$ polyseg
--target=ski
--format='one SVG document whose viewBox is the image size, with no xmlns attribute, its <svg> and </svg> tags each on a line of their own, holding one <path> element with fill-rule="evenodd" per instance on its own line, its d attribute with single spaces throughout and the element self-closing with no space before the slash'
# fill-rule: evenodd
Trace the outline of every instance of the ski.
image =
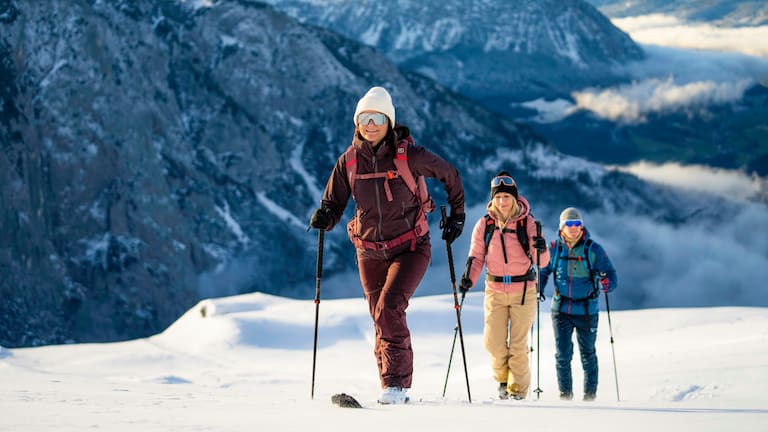
<svg viewBox="0 0 768 432">
<path fill-rule="evenodd" d="M 343 393 L 332 395 L 331 400 L 333 404 L 343 408 L 366 408 L 359 401 L 349 394 Z M 409 396 L 406 396 L 404 404 L 413 404 Z M 377 405 L 403 405 L 401 404 L 383 404 L 377 400 L 376 402 Z M 420 398 L 416 403 L 424 402 Z"/>
<path fill-rule="evenodd" d="M 339 393 L 341 394 L 336 394 L 331 397 L 332 403 L 340 407 L 345 408 L 363 408 L 363 406 L 353 397 L 345 393 Z"/>
</svg>

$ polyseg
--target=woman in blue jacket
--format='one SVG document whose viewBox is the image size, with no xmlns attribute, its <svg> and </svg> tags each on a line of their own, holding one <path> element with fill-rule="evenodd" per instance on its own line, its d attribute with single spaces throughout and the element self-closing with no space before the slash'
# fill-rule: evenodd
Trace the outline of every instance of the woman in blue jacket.
<svg viewBox="0 0 768 432">
<path fill-rule="evenodd" d="M 552 316 L 556 345 L 556 366 L 560 398 L 564 400 L 571 400 L 573 396 L 571 363 L 573 355 L 572 335 L 575 329 L 584 373 L 584 401 L 595 400 L 598 381 L 598 362 L 595 347 L 598 325 L 598 301 L 600 292 L 612 292 L 617 286 L 617 277 L 615 269 L 605 251 L 598 243 L 591 239 L 580 212 L 572 206 L 560 213 L 559 238 L 552 242 L 550 253 L 551 258 L 549 264 L 540 270 L 540 282 L 542 289 L 546 286 L 550 274 L 554 274 L 555 290 L 552 303 Z"/>
</svg>

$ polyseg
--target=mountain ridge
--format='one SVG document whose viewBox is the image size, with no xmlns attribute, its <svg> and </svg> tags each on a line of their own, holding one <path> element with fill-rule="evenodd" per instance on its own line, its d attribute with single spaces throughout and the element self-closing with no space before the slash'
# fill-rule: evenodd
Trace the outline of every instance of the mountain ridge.
<svg viewBox="0 0 768 432">
<path fill-rule="evenodd" d="M 158 333 L 202 297 L 260 291 L 301 298 L 312 296 L 307 287 L 314 279 L 315 243 L 302 224 L 317 205 L 329 171 L 350 140 L 353 129 L 351 114 L 356 100 L 372 85 L 384 85 L 392 92 L 399 115 L 418 141 L 455 164 L 462 175 L 469 204 L 486 199 L 488 176 L 502 167 L 511 170 L 529 198 L 535 197 L 539 216 L 555 213 L 564 201 L 578 200 L 583 208 L 634 212 L 665 220 L 686 220 L 692 207 L 705 209 L 696 217 L 722 217 L 710 200 L 682 195 L 556 152 L 529 127 L 501 117 L 421 75 L 404 72 L 373 49 L 321 28 L 306 26 L 262 3 L 222 2 L 199 8 L 159 0 L 81 3 L 58 1 L 45 4 L 8 0 L 1 4 L 0 63 L 0 168 L 0 265 L 5 275 L 0 284 L 0 344 L 7 347 L 130 339 Z M 326 236 L 326 275 L 354 269 L 353 251 L 340 229 Z M 430 184 L 438 203 L 445 193 Z"/>
</svg>

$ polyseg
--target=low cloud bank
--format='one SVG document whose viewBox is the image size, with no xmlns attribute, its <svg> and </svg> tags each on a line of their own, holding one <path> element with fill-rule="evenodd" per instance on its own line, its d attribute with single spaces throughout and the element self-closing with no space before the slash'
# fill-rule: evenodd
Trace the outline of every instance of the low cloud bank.
<svg viewBox="0 0 768 432">
<path fill-rule="evenodd" d="M 612 23 L 627 33 L 637 42 L 643 44 L 661 45 L 675 47 L 730 52 L 738 52 L 757 57 L 768 56 L 768 26 L 748 27 L 723 27 L 702 23 L 688 23 L 671 16 L 660 14 L 652 14 L 640 16 L 612 19 Z"/>
<path fill-rule="evenodd" d="M 643 161 L 626 166 L 615 167 L 615 169 L 633 174 L 638 177 L 648 181 L 669 185 L 695 191 L 705 192 L 740 201 L 758 201 L 768 193 L 765 179 L 739 171 L 713 168 L 699 165 L 683 165 L 676 163 L 655 164 Z"/>
<path fill-rule="evenodd" d="M 556 122 L 579 110 L 586 110 L 598 117 L 625 124 L 643 123 L 650 114 L 681 112 L 696 114 L 709 106 L 740 102 L 748 88 L 758 83 L 768 84 L 768 27 L 721 28 L 700 24 L 691 25 L 682 23 L 673 17 L 653 15 L 649 16 L 616 19 L 612 20 L 636 41 L 642 44 L 646 55 L 644 60 L 623 66 L 624 72 L 633 79 L 631 83 L 612 87 L 588 88 L 572 93 L 572 101 L 558 100 L 554 101 L 534 100 L 522 105 L 538 110 L 539 115 L 532 120 L 542 123 Z M 714 40 L 720 41 L 716 49 Z M 653 38 L 643 36 L 652 33 Z"/>
<path fill-rule="evenodd" d="M 746 80 L 735 82 L 724 82 L 704 81 L 679 84 L 673 78 L 663 79 L 650 79 L 605 90 L 589 89 L 573 93 L 576 109 L 587 109 L 599 117 L 622 123 L 637 123 L 646 121 L 648 115 L 652 113 L 668 113 L 701 108 L 711 105 L 728 103 L 740 100 L 751 83 Z"/>
</svg>

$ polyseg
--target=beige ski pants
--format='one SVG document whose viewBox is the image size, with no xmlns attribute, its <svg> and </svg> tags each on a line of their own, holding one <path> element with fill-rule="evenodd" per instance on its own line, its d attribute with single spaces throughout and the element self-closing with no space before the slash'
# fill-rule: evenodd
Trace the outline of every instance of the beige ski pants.
<svg viewBox="0 0 768 432">
<path fill-rule="evenodd" d="M 484 312 L 484 345 L 490 356 L 494 379 L 499 383 L 506 382 L 509 395 L 527 396 L 530 382 L 528 335 L 535 318 L 536 306 L 536 285 L 527 288 L 525 305 L 521 305 L 522 292 L 504 293 L 489 289 L 485 289 Z"/>
</svg>

